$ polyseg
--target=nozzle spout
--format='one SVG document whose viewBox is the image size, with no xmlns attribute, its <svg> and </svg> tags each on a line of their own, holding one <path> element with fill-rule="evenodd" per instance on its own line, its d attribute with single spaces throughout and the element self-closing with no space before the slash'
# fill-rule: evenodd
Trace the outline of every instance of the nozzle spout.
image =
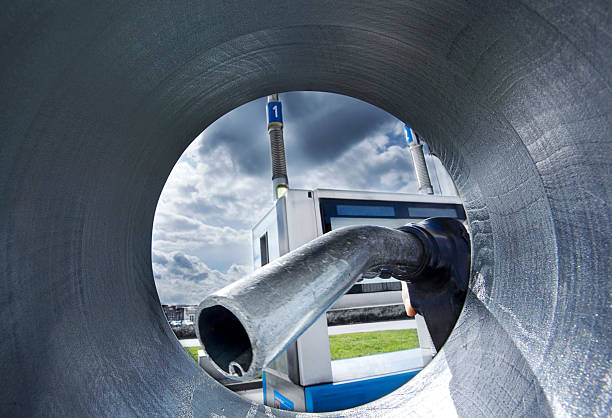
<svg viewBox="0 0 612 418">
<path fill-rule="evenodd" d="M 351 226 L 330 232 L 291 252 L 238 281 L 205 298 L 199 305 L 196 331 L 204 349 L 220 372 L 226 377 L 235 380 L 249 380 L 259 375 L 263 368 L 303 332 L 341 296 L 349 289 L 362 273 L 374 273 L 389 269 L 395 278 L 409 277 L 421 268 L 423 249 L 422 244 L 416 236 L 398 230 L 373 226 Z"/>
</svg>

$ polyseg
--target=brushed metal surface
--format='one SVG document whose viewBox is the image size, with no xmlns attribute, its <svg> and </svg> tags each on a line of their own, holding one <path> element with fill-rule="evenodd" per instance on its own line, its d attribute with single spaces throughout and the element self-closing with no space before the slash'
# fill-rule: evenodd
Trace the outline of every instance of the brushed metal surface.
<svg viewBox="0 0 612 418">
<path fill-rule="evenodd" d="M 152 3 L 148 2 L 4 1 L 0 18 L 0 196 L 0 307 L 1 410 L 3 415 L 224 416 L 289 415 L 247 402 L 215 383 L 188 357 L 170 331 L 160 307 L 151 269 L 151 231 L 156 203 L 171 168 L 192 139 L 217 118 L 241 104 L 275 92 L 312 89 L 347 94 L 379 106 L 417 129 L 448 168 L 465 203 L 472 234 L 472 280 L 465 308 L 449 341 L 428 367 L 397 392 L 344 415 L 497 416 L 605 415 L 610 405 L 610 239 L 611 85 L 612 64 L 609 1 L 322 1 L 281 3 L 242 0 Z M 36 357 L 30 354 L 36 340 Z"/>
</svg>

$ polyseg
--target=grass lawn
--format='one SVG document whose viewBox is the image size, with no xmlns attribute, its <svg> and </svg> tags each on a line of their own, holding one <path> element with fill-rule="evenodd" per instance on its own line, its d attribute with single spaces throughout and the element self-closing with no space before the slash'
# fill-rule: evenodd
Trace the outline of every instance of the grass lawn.
<svg viewBox="0 0 612 418">
<path fill-rule="evenodd" d="M 183 347 L 196 362 L 198 361 L 198 350 L 200 350 L 202 348 L 199 346 L 195 347 Z"/>
<path fill-rule="evenodd" d="M 331 354 L 332 360 L 364 356 L 374 354 L 410 349 L 419 347 L 417 332 L 414 328 L 407 330 L 395 330 L 355 333 L 335 335 L 329 337 Z M 183 347 L 197 363 L 197 353 L 202 347 Z"/>
<path fill-rule="evenodd" d="M 355 333 L 335 335 L 329 337 L 330 343 L 331 356 L 332 360 L 364 356 L 374 354 L 410 349 L 419 347 L 418 337 L 416 329 L 411 329 L 407 330 L 395 330 Z"/>
</svg>

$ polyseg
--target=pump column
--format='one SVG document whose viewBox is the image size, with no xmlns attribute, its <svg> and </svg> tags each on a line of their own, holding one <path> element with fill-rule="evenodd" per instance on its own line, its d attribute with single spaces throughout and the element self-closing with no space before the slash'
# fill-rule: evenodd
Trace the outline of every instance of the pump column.
<svg viewBox="0 0 612 418">
<path fill-rule="evenodd" d="M 287 190 L 289 186 L 287 174 L 285 152 L 283 134 L 282 109 L 282 105 L 277 94 L 268 96 L 267 110 L 268 126 L 268 131 L 270 139 L 272 168 L 273 196 L 275 200 L 281 197 Z"/>
<path fill-rule="evenodd" d="M 405 128 L 406 139 L 411 153 L 415 169 L 419 186 L 419 190 L 423 193 L 433 195 L 433 189 L 425 160 L 422 141 L 414 131 L 410 127 L 406 125 Z"/>
</svg>

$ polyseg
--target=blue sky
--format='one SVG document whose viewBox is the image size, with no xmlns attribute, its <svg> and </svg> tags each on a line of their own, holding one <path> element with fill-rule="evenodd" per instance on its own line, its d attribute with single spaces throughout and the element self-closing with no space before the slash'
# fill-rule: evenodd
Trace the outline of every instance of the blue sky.
<svg viewBox="0 0 612 418">
<path fill-rule="evenodd" d="M 247 274 L 251 268 L 250 227 L 272 206 L 271 169 L 266 118 L 266 98 L 261 98 L 244 105 L 221 117 L 197 137 L 185 151 L 168 178 L 157 207 L 153 230 L 152 254 L 154 275 L 162 303 L 181 304 L 197 304 L 209 293 Z M 404 140 L 402 122 L 378 108 L 353 98 L 329 93 L 313 92 L 290 92 L 279 95 L 283 104 L 284 132 L 290 187 L 295 188 L 332 188 L 417 193 L 417 187 L 410 154 Z"/>
</svg>

